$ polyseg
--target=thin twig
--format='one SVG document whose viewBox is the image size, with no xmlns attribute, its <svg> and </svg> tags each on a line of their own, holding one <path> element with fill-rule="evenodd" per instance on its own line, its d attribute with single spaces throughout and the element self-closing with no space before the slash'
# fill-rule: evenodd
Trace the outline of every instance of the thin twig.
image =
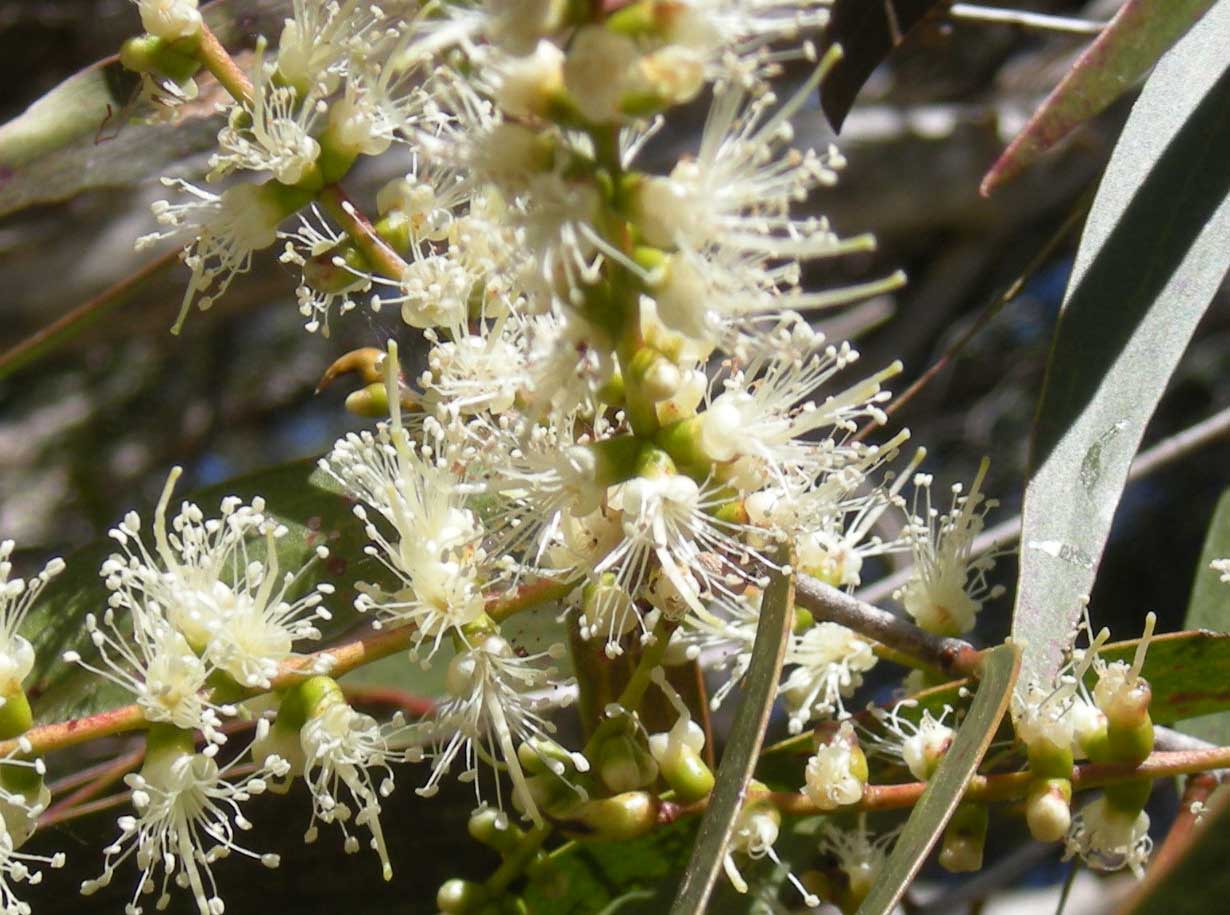
<svg viewBox="0 0 1230 915">
<path fill-rule="evenodd" d="M 36 360 L 44 349 L 54 344 L 66 342 L 93 322 L 101 318 L 137 286 L 175 261 L 181 253 L 178 248 L 151 260 L 131 274 L 121 279 L 105 290 L 24 339 L 0 355 L 0 380 Z"/>
<path fill-rule="evenodd" d="M 934 635 L 891 613 L 820 581 L 805 575 L 798 575 L 796 582 L 795 602 L 797 606 L 807 609 L 816 619 L 835 622 L 954 677 L 965 677 L 976 674 L 979 652 L 969 643 L 960 639 Z"/>
<path fill-rule="evenodd" d="M 98 771 L 93 779 L 47 809 L 40 818 L 40 824 L 45 825 L 49 822 L 53 822 L 66 811 L 80 806 L 96 797 L 141 763 L 145 755 L 145 746 L 110 761 Z"/>
</svg>

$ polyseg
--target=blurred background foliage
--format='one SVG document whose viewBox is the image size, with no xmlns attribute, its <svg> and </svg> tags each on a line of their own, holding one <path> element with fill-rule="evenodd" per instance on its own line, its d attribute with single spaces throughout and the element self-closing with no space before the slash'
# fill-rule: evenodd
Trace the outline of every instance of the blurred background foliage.
<svg viewBox="0 0 1230 915">
<path fill-rule="evenodd" d="M 395 315 L 357 311 L 334 321 L 332 338 L 306 334 L 293 299 L 294 276 L 267 251 L 213 311 L 192 314 L 181 337 L 169 334 L 186 276 L 177 263 L 156 272 L 72 343 L 0 380 L 0 536 L 17 540 L 27 569 L 45 555 L 62 555 L 105 534 L 129 506 L 149 509 L 172 463 L 186 467 L 185 492 L 280 462 L 320 455 L 339 434 L 366 424 L 342 410 L 345 384 L 314 394 L 321 373 L 341 352 L 399 336 L 408 350 L 414 341 Z M 843 233 L 875 232 L 880 250 L 828 264 L 808 277 L 818 286 L 865 280 L 904 267 L 911 281 L 901 293 L 819 319 L 833 337 L 853 334 L 869 368 L 900 358 L 907 368 L 895 390 L 902 391 L 958 339 L 1091 194 L 1131 103 L 1130 95 L 1086 126 L 1021 178 L 984 200 L 977 192 L 982 175 L 1089 39 L 939 19 L 917 28 L 864 88 L 837 141 L 850 163 L 839 184 L 810 203 Z M 200 177 L 220 118 L 205 99 L 148 159 L 137 160 L 125 180 L 92 182 L 88 155 L 81 166 L 92 189 L 63 201 L 35 206 L 0 219 L 0 353 L 139 269 L 158 253 L 132 251 L 133 239 L 153 228 L 148 205 L 161 194 L 160 173 Z M 893 421 L 908 426 L 943 482 L 971 479 L 982 454 L 993 459 L 986 489 L 1002 501 L 992 523 L 1019 511 L 1028 440 L 1051 335 L 1079 232 L 1079 222 L 1023 289 Z M 1161 630 L 1180 627 L 1204 533 L 1230 467 L 1230 443 L 1222 443 L 1127 488 L 1093 597 L 1094 617 L 1130 637 L 1148 609 L 1158 611 Z M 0 120 L 8 120 L 73 72 L 113 52 L 139 28 L 135 6 L 124 0 L 0 0 Z M 1200 328 L 1151 424 L 1146 446 L 1230 404 L 1230 325 L 1224 289 Z M 404 789 L 391 802 L 391 836 L 406 832 L 414 899 L 427 899 L 444 877 L 484 872 L 490 862 L 435 852 L 422 843 L 456 843 L 463 826 L 447 805 L 424 803 Z M 286 912 L 303 910 L 302 871 L 330 861 L 337 849 L 323 844 L 274 877 L 264 874 L 232 902 L 236 912 L 275 892 Z M 363 886 L 365 911 L 427 911 L 407 902 L 405 883 L 380 886 L 367 860 L 356 862 L 328 893 L 337 902 Z M 114 825 L 110 813 L 55 830 L 56 840 L 96 850 Z M 702 99 L 658 145 L 664 162 L 688 145 L 706 109 Z M 1103 20 L 1118 4 L 1040 0 L 1018 7 Z M 798 143 L 823 146 L 833 135 L 814 100 L 795 120 Z M 347 182 L 352 195 L 366 202 L 391 174 L 388 155 Z M 1010 593 L 982 615 L 978 638 L 990 643 L 1008 633 Z M 304 806 L 265 801 L 257 808 L 291 820 L 267 821 L 262 830 L 297 834 Z M 92 141 L 98 158 L 133 127 L 117 112 Z M 36 911 L 78 910 L 79 900 L 48 888 Z M 1022 829 L 994 830 L 988 857 L 1021 844 Z M 1006 557 L 996 577 L 1010 587 L 1017 571 Z"/>
</svg>

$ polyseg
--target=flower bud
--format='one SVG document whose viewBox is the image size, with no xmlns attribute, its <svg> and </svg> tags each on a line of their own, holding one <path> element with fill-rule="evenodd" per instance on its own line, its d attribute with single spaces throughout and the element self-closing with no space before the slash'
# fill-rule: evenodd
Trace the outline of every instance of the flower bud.
<svg viewBox="0 0 1230 915">
<path fill-rule="evenodd" d="M 524 832 L 509 822 L 507 815 L 497 809 L 484 806 L 473 813 L 468 822 L 467 827 L 470 836 L 477 841 L 494 849 L 502 854 L 507 854 L 518 847 Z"/>
<path fill-rule="evenodd" d="M 1031 835 L 1037 840 L 1043 842 L 1057 842 L 1066 835 L 1071 824 L 1070 806 L 1072 793 L 1070 780 L 1061 778 L 1036 779 L 1029 788 L 1026 803 L 1026 819 Z"/>
<path fill-rule="evenodd" d="M 382 382 L 374 382 L 346 396 L 344 404 L 346 410 L 354 415 L 370 418 L 383 418 L 389 416 L 389 404 L 387 388 Z"/>
<path fill-rule="evenodd" d="M 198 0 L 136 0 L 143 28 L 150 34 L 167 41 L 174 41 L 199 35 L 203 19 L 198 9 Z"/>
<path fill-rule="evenodd" d="M 637 790 L 651 785 L 658 776 L 658 765 L 651 755 L 632 734 L 619 734 L 605 741 L 597 750 L 597 772 L 604 785 L 613 792 L 618 793 Z"/>
<path fill-rule="evenodd" d="M 597 25 L 587 25 L 578 30 L 570 43 L 563 69 L 564 83 L 573 102 L 585 118 L 597 124 L 617 123 L 622 119 L 622 104 L 625 97 L 640 89 L 641 77 L 638 66 L 640 54 L 635 42 L 626 36 L 617 34 Z"/>
<path fill-rule="evenodd" d="M 553 103 L 564 90 L 563 66 L 565 54 L 552 42 L 543 40 L 539 42 L 532 54 L 510 58 L 500 69 L 500 78 L 495 100 L 505 112 L 514 118 L 542 117 L 547 115 Z"/>
<path fill-rule="evenodd" d="M 437 893 L 437 905 L 444 915 L 464 915 L 475 911 L 479 905 L 486 901 L 487 895 L 484 889 L 478 884 L 470 881 L 454 878 L 443 883 Z"/>
<path fill-rule="evenodd" d="M 978 871 L 982 868 L 983 853 L 989 822 L 989 814 L 986 806 L 976 803 L 962 803 L 958 807 L 944 834 L 939 861 L 946 870 L 955 873 Z"/>
<path fill-rule="evenodd" d="M 657 806 L 653 798 L 647 792 L 635 791 L 617 795 L 613 797 L 588 801 L 568 818 L 583 824 L 588 828 L 590 837 L 605 840 L 620 840 L 633 839 L 648 833 L 657 822 Z"/>
</svg>

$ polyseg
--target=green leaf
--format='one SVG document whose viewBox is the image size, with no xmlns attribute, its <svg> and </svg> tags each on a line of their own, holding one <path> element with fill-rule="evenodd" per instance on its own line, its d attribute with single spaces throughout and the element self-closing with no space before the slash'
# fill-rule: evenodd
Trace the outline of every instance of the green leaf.
<svg viewBox="0 0 1230 915">
<path fill-rule="evenodd" d="M 751 663 L 746 675 L 734 722 L 717 774 L 716 783 L 701 823 L 693 853 L 670 911 L 671 915 L 692 915 L 704 911 L 722 866 L 727 847 L 742 807 L 743 798 L 756 764 L 775 697 L 793 617 L 794 595 L 793 574 L 774 573 L 763 598 Z"/>
<path fill-rule="evenodd" d="M 985 753 L 1008 707 L 1020 666 L 1020 653 L 1015 645 L 1008 643 L 989 650 L 983 654 L 981 682 L 969 713 L 959 728 L 950 747 L 919 800 L 870 892 L 858 910 L 857 915 L 886 915 L 891 912 L 918 871 L 954 811 Z"/>
<path fill-rule="evenodd" d="M 1055 338 L 1034 429 L 1031 477 L 1025 493 L 1020 571 L 1012 635 L 1024 651 L 1022 678 L 1048 684 L 1060 665 L 1069 634 L 1091 587 L 1128 471 L 1148 421 L 1194 329 L 1225 274 L 1230 237 L 1230 58 L 1225 49 L 1230 27 L 1230 3 L 1217 4 L 1158 65 L 1136 103 L 1099 188 L 1079 248 Z"/>
<path fill-rule="evenodd" d="M 1213 0 L 1127 0 L 1104 30 L 1079 58 L 984 177 L 980 189 L 984 196 L 1025 170 L 1040 156 L 1079 125 L 1097 115 L 1133 86 L 1158 60 L 1212 5 Z"/>
<path fill-rule="evenodd" d="M 165 172 L 176 163 L 213 149 L 222 119 L 215 106 L 226 99 L 207 76 L 199 76 L 203 96 L 180 108 L 177 121 L 151 120 L 153 106 L 134 104 L 140 81 L 112 56 L 70 77 L 0 129 L 0 216 L 34 205 L 64 200 L 84 191 L 140 183 Z M 253 33 L 277 36 L 290 9 L 288 0 L 246 0 L 242 3 L 213 3 L 204 12 L 206 20 L 224 44 L 236 44 Z"/>
<path fill-rule="evenodd" d="M 1185 619 L 1185 627 L 1189 629 L 1202 629 L 1224 633 L 1230 630 L 1230 585 L 1220 580 L 1220 574 L 1209 566 L 1214 560 L 1230 557 L 1230 488 L 1221 497 L 1214 512 L 1195 573 L 1192 590 Z M 1178 730 L 1220 745 L 1230 744 L 1230 710 L 1201 718 L 1179 722 Z"/>
<path fill-rule="evenodd" d="M 173 512 L 183 497 L 198 504 L 208 517 L 216 516 L 219 503 L 224 496 L 237 496 L 246 501 L 258 495 L 265 497 L 268 514 L 287 527 L 287 534 L 277 541 L 278 563 L 283 570 L 297 570 L 311 559 L 318 544 L 327 545 L 332 553 L 326 561 L 317 561 L 303 580 L 304 587 L 326 580 L 337 588 L 327 605 L 334 618 L 320 627 L 326 640 L 352 627 L 358 617 L 353 608 L 356 581 L 383 581 L 386 573 L 382 564 L 362 552 L 367 540 L 362 523 L 353 515 L 352 503 L 310 459 L 263 471 L 172 500 Z M 84 715 L 127 703 L 127 694 L 80 668 L 61 661 L 64 650 L 78 650 L 87 660 L 98 655 L 82 625 L 87 613 L 98 613 L 106 606 L 107 592 L 98 573 L 101 563 L 114 551 L 115 543 L 105 540 L 82 548 L 69 557 L 66 571 L 53 580 L 26 621 L 25 631 L 35 647 L 37 660 L 27 685 L 39 723 Z M 143 527 L 148 531 L 153 511 L 142 512 Z M 259 558 L 262 544 L 252 543 L 253 556 Z"/>
</svg>

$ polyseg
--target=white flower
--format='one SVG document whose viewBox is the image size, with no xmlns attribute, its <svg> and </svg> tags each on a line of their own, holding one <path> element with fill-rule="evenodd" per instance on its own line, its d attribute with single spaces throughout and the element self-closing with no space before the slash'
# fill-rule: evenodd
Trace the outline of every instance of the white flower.
<svg viewBox="0 0 1230 915">
<path fill-rule="evenodd" d="M 21 852 L 17 850 L 22 843 L 8 828 L 4 819 L 0 819 L 0 911 L 5 915 L 32 915 L 32 906 L 16 897 L 14 885 L 22 883 L 33 885 L 41 883 L 43 876 L 42 866 L 58 869 L 63 867 L 66 859 L 63 852 L 57 852 L 49 856 Z"/>
<path fill-rule="evenodd" d="M 540 40 L 533 53 L 525 56 L 509 56 L 499 59 L 495 65 L 498 82 L 496 98 L 501 108 L 511 116 L 521 118 L 545 115 L 552 101 L 564 88 L 563 64 L 565 55 L 555 44 Z"/>
<path fill-rule="evenodd" d="M 880 874 L 888 855 L 888 847 L 896 837 L 896 829 L 872 840 L 866 826 L 866 815 L 860 813 L 857 828 L 850 830 L 844 830 L 827 820 L 822 827 L 820 851 L 835 858 L 838 866 L 847 877 L 852 895 L 860 901 L 865 897 Z"/>
<path fill-rule="evenodd" d="M 37 576 L 32 579 L 11 578 L 12 566 L 10 558 L 15 545 L 13 540 L 0 541 L 0 697 L 7 697 L 21 688 L 21 683 L 30 672 L 35 660 L 34 649 L 28 640 L 18 633 L 31 607 L 47 583 L 65 568 L 64 560 L 56 558 L 48 562 Z"/>
<path fill-rule="evenodd" d="M 931 475 L 916 474 L 914 500 L 907 529 L 914 560 L 911 580 L 894 595 L 922 628 L 941 635 L 961 635 L 971 630 L 984 602 L 1003 593 L 1003 586 L 990 586 L 986 579 L 994 564 L 995 554 L 973 555 L 973 542 L 985 527 L 985 515 L 999 503 L 995 500 L 987 500 L 980 490 L 990 464 L 984 459 L 967 495 L 960 484 L 954 484 L 952 505 L 948 513 L 942 515 L 931 504 Z"/>
<path fill-rule="evenodd" d="M 1211 569 L 1218 572 L 1220 576 L 1219 580 L 1224 583 L 1230 583 L 1230 559 L 1223 558 L 1214 560 L 1210 564 Z"/>
<path fill-rule="evenodd" d="M 366 522 L 366 531 L 373 544 L 366 551 L 379 559 L 397 578 L 402 586 L 392 593 L 376 585 L 363 585 L 355 604 L 361 611 L 375 610 L 382 624 L 415 624 L 417 645 L 432 640 L 431 654 L 450 631 L 474 621 L 484 612 L 483 583 L 478 576 L 486 556 L 480 546 L 483 533 L 479 519 L 465 506 L 476 487 L 463 482 L 450 460 L 425 446 L 413 447 L 402 424 L 400 405 L 395 398 L 390 402 L 391 421 L 379 427 L 377 434 L 350 435 L 339 441 L 320 465 L 354 497 L 377 511 L 392 527 L 396 535 L 391 541 L 369 519 L 364 505 L 355 506 L 355 514 Z M 386 387 L 396 391 L 399 375 L 396 344 L 391 341 L 384 362 Z"/>
<path fill-rule="evenodd" d="M 819 746 L 806 765 L 804 792 L 820 810 L 834 810 L 844 806 L 856 803 L 862 798 L 866 782 L 866 768 L 865 757 L 861 761 L 861 767 L 857 767 L 854 750 L 859 746 L 851 723 L 844 721 L 830 741 Z"/>
<path fill-rule="evenodd" d="M 316 222 L 302 215 L 296 232 L 280 232 L 278 236 L 286 242 L 278 261 L 300 267 L 302 271 L 301 281 L 295 289 L 300 314 L 306 319 L 305 328 L 309 333 L 321 332 L 327 338 L 330 334 L 330 317 L 335 308 L 341 316 L 358 306 L 357 294 L 367 292 L 372 286 L 372 279 L 361 271 L 347 270 L 346 252 L 347 236 L 332 229 L 313 203 L 311 210 Z"/>
<path fill-rule="evenodd" d="M 87 615 L 85 625 L 106 669 L 85 661 L 76 650 L 64 653 L 65 662 L 79 664 L 86 669 L 115 683 L 133 695 L 146 720 L 155 723 L 166 723 L 185 730 L 200 730 L 208 740 L 219 744 L 226 741 L 221 729 L 222 717 L 236 714 L 235 706 L 214 704 L 203 693 L 210 675 L 217 669 L 214 664 L 198 656 L 184 636 L 162 617 L 140 606 L 133 606 L 129 615 L 131 631 L 117 624 L 113 608 L 104 611 L 101 622 L 92 614 Z"/>
<path fill-rule="evenodd" d="M 1100 797 L 1086 806 L 1076 814 L 1065 842 L 1064 861 L 1078 855 L 1091 869 L 1113 871 L 1128 867 L 1138 879 L 1143 877 L 1145 865 L 1154 845 L 1148 834 L 1150 819 L 1144 811 L 1126 812 L 1108 804 L 1106 797 Z"/>
<path fill-rule="evenodd" d="M 266 790 L 268 776 L 284 774 L 285 762 L 274 757 L 268 765 L 244 777 L 229 780 L 229 774 L 235 763 L 220 768 L 212 756 L 192 751 L 190 741 L 151 749 L 140 774 L 128 774 L 124 781 L 131 789 L 135 814 L 119 817 L 120 836 L 105 850 L 104 870 L 98 878 L 82 882 L 81 893 L 88 895 L 109 884 L 117 868 L 134 853 L 141 875 L 127 912 L 138 915 L 144 910 L 138 903 L 142 894 L 158 891 L 156 906 L 160 911 L 170 903 L 170 882 L 191 892 L 200 915 L 222 915 L 226 907 L 219 895 L 210 866 L 233 852 L 257 860 L 266 867 L 278 867 L 280 856 L 255 852 L 238 843 L 235 830 L 250 830 L 251 824 L 243 815 L 239 805 Z"/>
<path fill-rule="evenodd" d="M 349 832 L 348 823 L 353 818 L 354 825 L 365 827 L 371 832 L 371 845 L 380 857 L 384 879 L 392 879 L 392 868 L 379 818 L 381 798 L 389 796 L 393 789 L 393 774 L 389 762 L 405 759 L 407 755 L 389 749 L 390 736 L 404 730 L 404 723 L 397 717 L 385 727 L 369 716 L 357 712 L 341 700 L 329 703 L 310 717 L 299 733 L 303 756 L 303 777 L 311 792 L 313 803 L 312 819 L 304 841 L 313 842 L 317 836 L 316 820 L 338 824 L 345 836 L 345 850 L 351 854 L 359 849 L 358 839 Z M 343 787 L 350 795 L 349 803 L 338 794 Z"/>
<path fill-rule="evenodd" d="M 743 806 L 735 823 L 729 846 L 723 862 L 725 872 L 732 886 L 740 893 L 748 893 L 748 886 L 735 862 L 734 854 L 742 854 L 755 861 L 767 856 L 778 867 L 782 867 L 782 861 L 773 848 L 780 832 L 781 814 L 769 804 L 751 803 Z M 812 908 L 820 905 L 821 900 L 807 890 L 793 873 L 787 872 L 787 877 L 803 898 L 805 906 Z"/>
<path fill-rule="evenodd" d="M 102 567 L 113 609 L 127 609 L 167 651 L 175 639 L 162 631 L 164 621 L 202 658 L 202 664 L 229 674 L 239 686 L 268 689 L 298 640 L 321 638 L 315 622 L 331 618 L 321 601 L 334 590 L 323 582 L 293 601 L 288 598 L 315 563 L 329 554 L 322 545 L 301 569 L 280 576 L 277 548 L 286 530 L 265 518 L 263 499 L 257 498 L 248 506 L 235 497 L 222 499 L 219 518 L 206 519 L 198 506 L 186 501 L 168 526 L 167 509 L 181 468 L 172 469 L 155 512 L 153 527 L 154 550 L 150 549 L 141 536 L 139 515 L 131 511 L 111 534 L 124 553 L 112 555 Z M 265 557 L 262 562 L 249 553 L 254 540 L 263 540 Z"/>
<path fill-rule="evenodd" d="M 198 7 L 198 0 L 136 0 L 143 27 L 150 34 L 169 42 L 173 42 L 196 35 L 201 29 L 202 19 Z"/>
<path fill-rule="evenodd" d="M 1131 665 L 1121 661 L 1108 664 L 1099 657 L 1095 657 L 1093 663 L 1098 679 L 1093 691 L 1093 703 L 1109 720 L 1118 723 L 1120 727 L 1135 725 L 1147 719 L 1152 692 L 1147 681 L 1140 676 L 1156 623 L 1156 614 L 1150 612 L 1146 615 L 1143 634 L 1137 645 Z"/>
<path fill-rule="evenodd" d="M 163 185 L 177 189 L 190 198 L 183 202 L 156 201 L 151 208 L 156 218 L 167 230 L 140 237 L 136 245 L 139 250 L 165 238 L 192 235 L 181 257 L 192 272 L 173 331 L 179 333 L 194 298 L 202 310 L 208 309 L 228 288 L 234 277 L 250 270 L 253 253 L 273 245 L 277 238 L 277 227 L 291 211 L 272 185 L 237 184 L 218 196 L 179 179 L 162 178 Z"/>
<path fill-rule="evenodd" d="M 850 630 L 833 622 L 826 621 L 814 624 L 800 635 L 792 635 L 787 649 L 785 663 L 795 665 L 779 688 L 789 712 L 789 731 L 799 734 L 807 722 L 819 716 L 837 713 L 844 716 L 843 697 L 849 697 L 862 683 L 863 674 L 874 666 L 877 660 L 870 643 Z"/>
<path fill-rule="evenodd" d="M 542 821 L 517 753 L 517 744 L 529 746 L 534 753 L 537 741 L 548 741 L 555 726 L 540 713 L 550 700 L 529 695 L 547 685 L 558 687 L 554 669 L 540 666 L 542 659 L 560 657 L 564 647 L 555 645 L 549 651 L 518 657 L 505 639 L 491 634 L 474 646 L 456 655 L 449 664 L 446 684 L 449 697 L 438 708 L 435 721 L 423 726 L 432 746 L 427 754 L 432 763 L 432 774 L 418 793 L 426 797 L 435 794 L 443 777 L 460 757 L 464 768 L 461 780 L 474 782 L 478 805 L 483 803 L 479 762 L 505 767 L 513 784 L 513 798 L 536 824 Z M 562 774 L 560 762 L 541 755 L 542 764 L 558 774 Z M 571 755 L 577 770 L 586 771 L 589 763 L 579 754 Z M 504 809 L 499 777 L 495 778 L 496 806 Z"/>
<path fill-rule="evenodd" d="M 218 150 L 210 158 L 209 180 L 215 180 L 238 169 L 270 173 L 282 184 L 293 185 L 302 180 L 315 163 L 322 149 L 311 133 L 325 108 L 324 101 L 311 92 L 303 94 L 291 86 L 274 83 L 263 62 L 263 53 L 258 53 L 255 65 L 252 100 L 232 106 L 227 125 L 218 134 Z"/>
<path fill-rule="evenodd" d="M 804 488 L 822 472 L 831 472 L 858 458 L 860 447 L 844 443 L 864 419 L 884 423 L 884 414 L 878 405 L 889 397 L 880 384 L 902 371 L 899 362 L 840 391 L 818 398 L 818 391 L 859 356 L 848 344 L 826 345 L 824 336 L 796 317 L 775 328 L 770 337 L 779 345 L 734 370 L 723 380 L 723 390 L 699 416 L 700 444 L 711 460 L 733 463 L 731 480 L 745 490 L 772 484 L 787 490 Z"/>
<path fill-rule="evenodd" d="M 648 574 L 655 559 L 661 574 L 673 584 L 675 596 L 695 614 L 703 617 L 709 612 L 701 601 L 718 598 L 734 601 L 748 584 L 764 584 L 764 576 L 756 568 L 770 565 L 766 559 L 741 541 L 742 525 L 721 520 L 712 513 L 726 498 L 718 487 L 703 488 L 683 474 L 668 474 L 652 477 L 636 477 L 618 486 L 617 500 L 623 539 L 590 569 L 589 578 L 598 583 L 609 573 L 616 588 L 610 593 L 636 597 L 649 582 Z M 615 632 L 608 639 L 607 653 L 619 653 Z"/>
<path fill-rule="evenodd" d="M 814 90 L 823 72 L 819 69 L 786 103 L 773 110 L 776 99 L 771 92 L 752 97 L 736 86 L 728 86 L 715 96 L 696 157 L 681 161 L 669 175 L 643 180 L 634 197 L 636 222 L 652 245 L 675 252 L 660 271 L 645 273 L 665 323 L 692 337 L 716 334 L 722 319 L 783 310 L 828 307 L 901 284 L 901 277 L 864 288 L 808 292 L 801 289 L 801 262 L 871 248 L 874 242 L 867 236 L 841 240 L 822 218 L 791 216 L 791 208 L 809 197 L 815 188 L 833 184 L 844 161 L 834 148 L 822 156 L 813 150 L 784 152 L 793 135 L 788 121 Z"/>
<path fill-rule="evenodd" d="M 884 730 L 884 734 L 872 734 L 870 744 L 873 752 L 882 757 L 900 760 L 917 780 L 926 781 L 931 777 L 951 745 L 956 730 L 944 723 L 953 710 L 945 705 L 937 718 L 926 708 L 916 722 L 900 713 L 902 709 L 917 707 L 916 700 L 904 700 L 896 704 L 890 711 L 876 707 L 872 713 L 876 720 Z"/>
</svg>

